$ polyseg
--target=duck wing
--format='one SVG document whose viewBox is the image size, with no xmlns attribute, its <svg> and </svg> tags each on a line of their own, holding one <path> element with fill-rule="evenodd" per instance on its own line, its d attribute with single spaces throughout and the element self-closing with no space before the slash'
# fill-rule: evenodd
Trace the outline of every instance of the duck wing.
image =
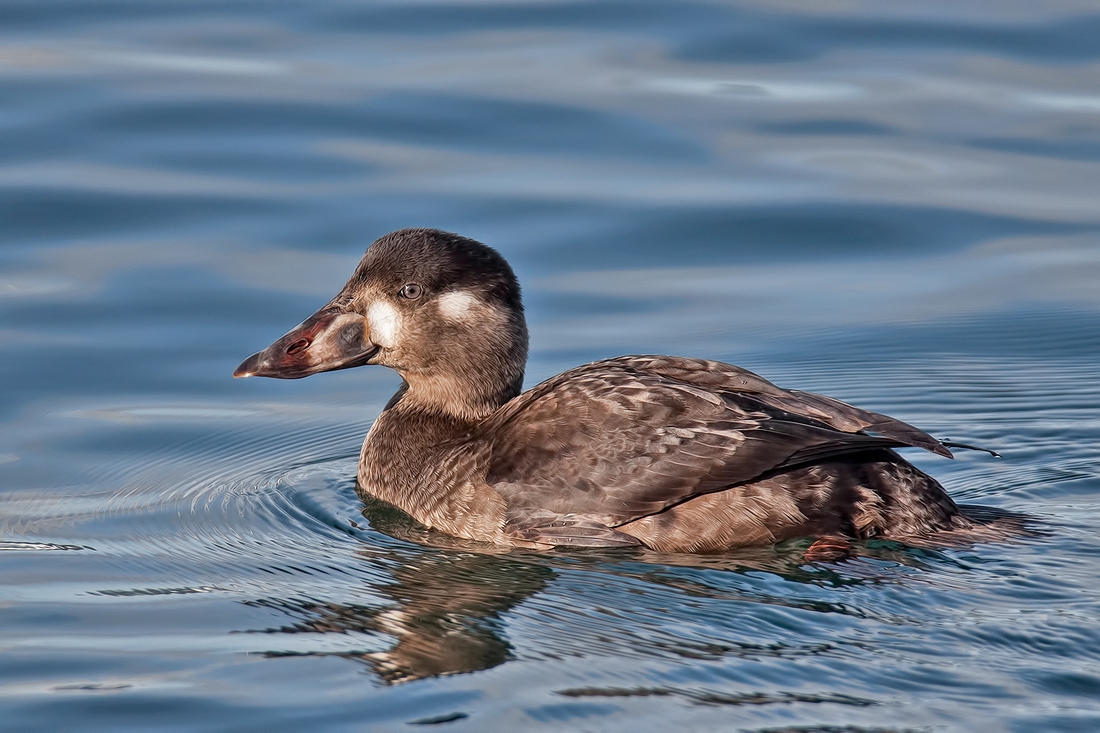
<svg viewBox="0 0 1100 733">
<path fill-rule="evenodd" d="M 635 544 L 612 528 L 661 511 L 696 496 L 718 491 L 800 466 L 874 449 L 907 446 L 922 447 L 950 458 L 950 452 L 931 436 L 905 423 L 816 394 L 784 390 L 745 370 L 720 362 L 661 356 L 632 356 L 597 362 L 570 370 L 517 397 L 485 423 L 483 438 L 490 445 L 486 481 L 507 501 L 506 530 L 533 541 L 581 545 Z"/>
<path fill-rule="evenodd" d="M 891 417 L 862 409 L 826 396 L 803 391 L 782 389 L 752 372 L 733 365 L 709 360 L 664 356 L 626 356 L 597 363 L 620 365 L 624 368 L 643 371 L 700 387 L 723 391 L 752 393 L 768 405 L 807 418 L 817 420 L 842 432 L 852 433 L 865 431 L 898 441 L 897 446 L 918 447 L 948 458 L 954 457 L 946 445 L 920 429 Z"/>
</svg>

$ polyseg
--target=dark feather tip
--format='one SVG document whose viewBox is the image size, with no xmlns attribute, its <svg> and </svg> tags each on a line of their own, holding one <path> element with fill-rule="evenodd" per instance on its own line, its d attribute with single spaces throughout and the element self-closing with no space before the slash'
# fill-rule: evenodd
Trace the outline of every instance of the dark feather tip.
<svg viewBox="0 0 1100 733">
<path fill-rule="evenodd" d="M 947 440 L 940 440 L 939 443 L 948 448 L 956 448 L 976 451 L 988 453 L 995 458 L 1000 458 L 1002 457 L 1000 453 L 990 449 L 985 448 L 962 443 L 955 442 Z"/>
</svg>

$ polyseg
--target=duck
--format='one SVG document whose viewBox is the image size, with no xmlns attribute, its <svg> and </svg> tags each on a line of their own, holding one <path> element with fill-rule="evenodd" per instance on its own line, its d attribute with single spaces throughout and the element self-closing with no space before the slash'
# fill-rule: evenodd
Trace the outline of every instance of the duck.
<svg viewBox="0 0 1100 733">
<path fill-rule="evenodd" d="M 365 436 L 358 464 L 356 491 L 399 509 L 424 526 L 461 539 L 506 548 L 639 548 L 668 553 L 707 553 L 801 538 L 846 542 L 876 538 L 905 541 L 967 531 L 977 526 L 934 478 L 905 460 L 894 449 L 914 447 L 951 459 L 953 445 L 897 419 L 818 394 L 779 387 L 746 369 L 707 359 L 657 355 L 620 356 L 578 366 L 523 391 L 529 339 L 519 281 L 501 253 L 473 239 L 435 229 L 407 227 L 373 241 L 350 279 L 329 303 L 266 348 L 243 360 L 233 376 L 290 379 L 371 364 L 394 369 L 403 381 Z"/>
</svg>

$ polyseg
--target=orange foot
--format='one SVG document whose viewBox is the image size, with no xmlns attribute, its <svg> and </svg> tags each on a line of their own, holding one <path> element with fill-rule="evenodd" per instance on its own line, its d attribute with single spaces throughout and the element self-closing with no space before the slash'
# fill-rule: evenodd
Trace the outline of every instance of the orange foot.
<svg viewBox="0 0 1100 733">
<path fill-rule="evenodd" d="M 848 539 L 837 535 L 825 535 L 816 540 L 804 553 L 804 562 L 826 562 L 844 560 L 852 554 L 852 547 Z"/>
</svg>

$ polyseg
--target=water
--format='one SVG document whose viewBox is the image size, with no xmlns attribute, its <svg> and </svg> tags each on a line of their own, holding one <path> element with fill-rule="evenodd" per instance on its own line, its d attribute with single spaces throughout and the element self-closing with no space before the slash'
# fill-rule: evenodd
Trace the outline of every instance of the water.
<svg viewBox="0 0 1100 733">
<path fill-rule="evenodd" d="M 1094 3 L 374 3 L 10 2 L 0 8 L 0 374 L 0 728 L 8 730 L 413 730 L 1090 731 L 1100 729 L 1100 366 L 1100 13 Z M 1030 513 L 1047 533 L 1025 540 L 938 551 L 873 544 L 848 562 L 805 564 L 806 541 L 704 557 L 613 552 L 484 554 L 424 533 L 397 514 L 359 502 L 352 485 L 359 442 L 398 382 L 383 369 L 359 369 L 290 382 L 230 379 L 236 364 L 328 301 L 373 239 L 400 226 L 437 226 L 483 240 L 505 252 L 524 282 L 533 337 L 529 384 L 585 361 L 625 353 L 674 353 L 731 360 L 786 386 L 816 390 L 909 420 L 938 436 L 995 447 L 1005 458 L 912 456 L 963 501 Z"/>
</svg>

